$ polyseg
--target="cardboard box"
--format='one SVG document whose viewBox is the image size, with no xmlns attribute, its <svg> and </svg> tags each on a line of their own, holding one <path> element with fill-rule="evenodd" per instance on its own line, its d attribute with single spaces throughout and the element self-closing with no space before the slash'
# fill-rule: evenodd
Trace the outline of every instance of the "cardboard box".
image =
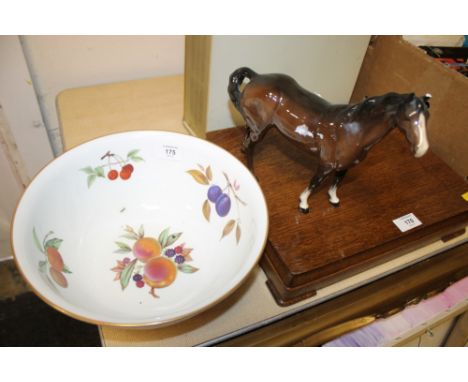
<svg viewBox="0 0 468 382">
<path fill-rule="evenodd" d="M 430 118 L 428 124 L 428 135 L 432 151 L 442 159 L 456 172 L 466 180 L 468 175 L 468 78 L 457 72 L 446 67 L 429 56 L 421 49 L 407 42 L 399 36 L 377 36 L 372 39 L 363 62 L 350 102 L 358 102 L 365 96 L 371 96 L 383 94 L 392 91 L 402 93 L 414 92 L 420 96 L 430 92 L 433 97 L 430 102 Z"/>
</svg>

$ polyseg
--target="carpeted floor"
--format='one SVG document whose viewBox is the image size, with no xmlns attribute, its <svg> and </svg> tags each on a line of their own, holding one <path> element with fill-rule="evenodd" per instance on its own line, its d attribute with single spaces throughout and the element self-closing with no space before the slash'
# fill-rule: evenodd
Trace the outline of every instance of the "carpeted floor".
<svg viewBox="0 0 468 382">
<path fill-rule="evenodd" d="M 97 326 L 87 324 L 71 318 L 50 307 L 32 293 L 16 269 L 13 261 L 0 262 L 0 346 L 101 346 L 99 332 Z"/>
</svg>

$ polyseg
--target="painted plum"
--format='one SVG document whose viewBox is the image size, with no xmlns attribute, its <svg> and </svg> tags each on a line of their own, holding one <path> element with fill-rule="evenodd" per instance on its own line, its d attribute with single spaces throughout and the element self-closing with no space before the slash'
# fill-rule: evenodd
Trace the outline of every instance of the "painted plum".
<svg viewBox="0 0 468 382">
<path fill-rule="evenodd" d="M 223 193 L 217 198 L 215 206 L 217 214 L 221 217 L 222 217 L 226 216 L 229 212 L 231 207 L 231 200 L 229 196 L 227 194 Z"/>
<path fill-rule="evenodd" d="M 210 201 L 214 203 L 215 203 L 218 198 L 222 193 L 222 191 L 220 187 L 216 185 L 212 185 L 214 186 L 209 187 L 207 196 Z"/>
</svg>

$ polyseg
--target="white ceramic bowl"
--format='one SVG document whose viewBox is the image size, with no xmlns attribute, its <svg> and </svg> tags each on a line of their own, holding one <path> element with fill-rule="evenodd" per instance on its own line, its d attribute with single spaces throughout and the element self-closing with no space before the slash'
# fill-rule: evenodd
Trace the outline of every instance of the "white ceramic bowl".
<svg viewBox="0 0 468 382">
<path fill-rule="evenodd" d="M 225 298 L 238 287 L 258 261 L 265 245 L 268 227 L 267 207 L 260 187 L 246 167 L 228 152 L 209 142 L 186 135 L 159 131 L 139 131 L 111 135 L 93 140 L 68 151 L 47 165 L 27 188 L 16 210 L 12 228 L 12 241 L 16 262 L 22 274 L 39 296 L 50 305 L 69 316 L 94 324 L 136 327 L 154 326 L 171 323 L 193 316 Z"/>
</svg>

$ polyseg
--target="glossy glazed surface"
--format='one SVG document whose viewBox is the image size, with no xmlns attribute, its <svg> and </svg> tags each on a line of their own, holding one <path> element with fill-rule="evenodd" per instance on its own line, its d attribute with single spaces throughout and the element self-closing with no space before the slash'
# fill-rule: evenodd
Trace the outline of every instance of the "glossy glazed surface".
<svg viewBox="0 0 468 382">
<path fill-rule="evenodd" d="M 338 204 L 339 200 L 336 196 L 336 189 L 349 168 L 361 162 L 366 156 L 368 151 L 392 129 L 398 127 L 404 132 L 415 156 L 420 157 L 425 154 L 429 146 L 426 131 L 426 124 L 428 117 L 428 95 L 417 97 L 413 93 L 409 94 L 390 93 L 380 96 L 367 98 L 358 104 L 346 105 L 333 105 L 317 94 L 304 89 L 292 78 L 283 74 L 258 74 L 248 68 L 240 68 L 231 74 L 228 87 L 230 98 L 244 118 L 247 126 L 243 147 L 249 158 L 249 167 L 253 168 L 253 146 L 260 140 L 268 127 L 275 126 L 282 134 L 295 141 L 312 155 L 318 158 L 319 162 L 317 173 L 301 196 L 301 210 L 308 212 L 307 200 L 311 191 L 317 187 L 330 173 L 335 172 L 336 176 L 333 188 L 329 191 L 331 204 Z M 250 80 L 241 92 L 240 87 L 246 77 Z"/>
<path fill-rule="evenodd" d="M 187 318 L 222 300 L 240 284 L 257 262 L 265 244 L 268 226 L 267 210 L 263 194 L 250 172 L 234 157 L 214 144 L 186 135 L 164 132 L 139 131 L 112 135 L 94 140 L 70 150 L 47 166 L 32 182 L 19 203 L 13 224 L 12 239 L 16 260 L 22 273 L 38 295 L 54 307 L 71 316 L 92 323 L 135 327 L 167 324 Z M 208 189 L 219 185 L 223 200 L 208 201 Z M 232 201 L 228 209 L 226 199 Z"/>
</svg>

